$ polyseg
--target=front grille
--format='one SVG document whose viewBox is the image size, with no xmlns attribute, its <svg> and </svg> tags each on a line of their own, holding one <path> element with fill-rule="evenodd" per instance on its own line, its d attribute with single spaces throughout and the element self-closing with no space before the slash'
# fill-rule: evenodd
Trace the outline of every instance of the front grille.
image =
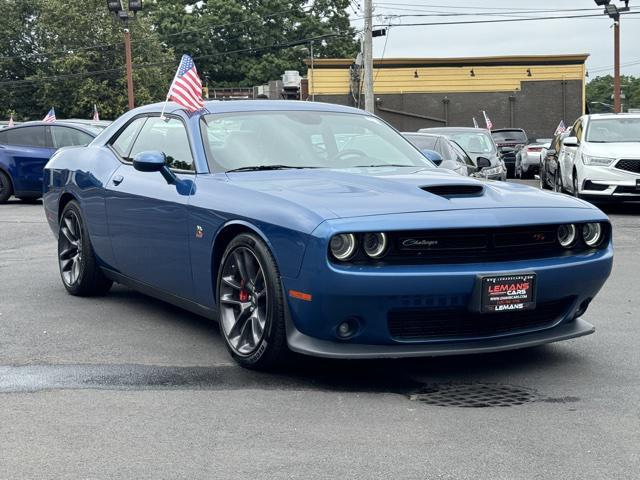
<svg viewBox="0 0 640 480">
<path fill-rule="evenodd" d="M 389 311 L 387 318 L 390 335 L 396 340 L 454 340 L 469 339 L 511 334 L 553 327 L 567 311 L 573 299 L 568 299 L 538 304 L 536 309 L 522 312 L 476 313 L 461 309 L 397 309 Z"/>
<path fill-rule="evenodd" d="M 640 160 L 624 159 L 619 160 L 615 166 L 617 169 L 640 174 Z"/>
</svg>

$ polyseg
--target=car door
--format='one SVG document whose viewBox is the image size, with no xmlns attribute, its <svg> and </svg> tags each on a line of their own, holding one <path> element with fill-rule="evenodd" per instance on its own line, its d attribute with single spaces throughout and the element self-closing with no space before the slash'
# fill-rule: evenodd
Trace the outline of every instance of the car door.
<svg viewBox="0 0 640 480">
<path fill-rule="evenodd" d="M 44 167 L 54 151 L 47 137 L 46 127 L 42 125 L 35 125 L 31 126 L 22 126 L 6 130 L 3 134 L 4 144 L 0 145 L 0 149 L 11 164 L 11 174 L 14 186 L 14 190 L 18 193 L 41 193 L 43 189 L 42 183 Z"/>
<path fill-rule="evenodd" d="M 108 225 L 117 267 L 120 273 L 154 288 L 185 298 L 192 298 L 193 289 L 188 240 L 188 215 L 187 206 L 194 176 L 195 167 L 185 125 L 178 116 L 162 119 L 158 116 L 150 116 L 145 119 L 137 118 L 134 122 L 142 122 L 137 133 L 134 128 L 124 129 L 125 139 L 117 138 L 111 144 L 114 154 L 120 156 L 122 164 L 114 173 L 106 187 L 106 201 Z M 131 160 L 139 153 L 145 151 L 161 151 L 165 153 L 168 165 L 179 178 L 178 184 L 169 184 L 159 172 L 142 172 L 135 170 Z"/>
<path fill-rule="evenodd" d="M 583 119 L 580 118 L 573 124 L 571 136 L 575 136 L 578 140 L 578 147 L 566 146 L 563 147 L 561 162 L 561 173 L 563 184 L 566 188 L 572 187 L 572 180 L 573 168 L 576 161 L 578 161 L 578 151 L 580 147 L 580 142 L 582 141 L 583 125 Z"/>
</svg>

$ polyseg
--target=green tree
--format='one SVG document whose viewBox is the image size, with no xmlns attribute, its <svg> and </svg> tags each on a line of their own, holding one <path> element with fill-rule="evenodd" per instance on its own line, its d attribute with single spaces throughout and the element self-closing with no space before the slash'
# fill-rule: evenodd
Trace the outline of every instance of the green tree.
<svg viewBox="0 0 640 480">
<path fill-rule="evenodd" d="M 3 40 L 0 50 L 0 114 L 5 119 L 11 111 L 16 111 L 16 119 L 40 119 L 53 105 L 59 118 L 89 118 L 96 103 L 103 118 L 114 118 L 126 111 L 127 103 L 122 25 L 110 15 L 103 0 L 85 0 L 81 2 L 69 2 L 65 0 L 1 0 L 3 14 L 0 21 L 0 34 Z M 134 78 L 136 101 L 139 105 L 163 99 L 176 67 L 173 52 L 162 44 L 148 17 L 141 14 L 138 19 L 130 23 L 133 46 Z"/>
<path fill-rule="evenodd" d="M 587 100 L 589 104 L 590 111 L 593 113 L 599 113 L 610 112 L 613 108 L 608 106 L 613 104 L 612 96 L 613 92 L 613 78 L 610 74 L 606 76 L 596 77 L 587 84 Z M 621 76 L 621 90 L 625 97 L 623 104 L 625 111 L 629 108 L 640 108 L 640 78 L 631 76 Z"/>
<path fill-rule="evenodd" d="M 252 86 L 279 78 L 286 69 L 305 70 L 304 62 L 309 56 L 309 42 L 304 39 L 316 38 L 313 45 L 315 57 L 353 57 L 357 52 L 355 33 L 350 24 L 347 10 L 350 0 L 317 0 L 313 2 L 285 0 L 205 0 L 196 2 L 185 0 L 157 0 L 146 2 L 159 34 L 176 53 L 188 53 L 195 58 L 199 70 L 204 76 L 209 77 L 213 86 Z"/>
</svg>

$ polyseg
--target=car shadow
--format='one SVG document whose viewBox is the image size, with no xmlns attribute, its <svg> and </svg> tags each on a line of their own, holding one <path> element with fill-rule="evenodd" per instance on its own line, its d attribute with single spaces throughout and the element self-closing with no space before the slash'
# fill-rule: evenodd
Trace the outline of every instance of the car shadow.
<svg viewBox="0 0 640 480">
<path fill-rule="evenodd" d="M 595 205 L 607 214 L 626 215 L 636 215 L 640 214 L 640 202 L 621 202 L 619 203 L 600 203 Z"/>
<path fill-rule="evenodd" d="M 180 387 L 214 389 L 315 390 L 337 392 L 390 393 L 408 395 L 432 384 L 486 382 L 500 384 L 512 379 L 586 361 L 576 350 L 552 345 L 543 346 L 497 353 L 405 359 L 341 360 L 311 357 L 293 353 L 285 364 L 272 371 L 263 372 L 242 368 L 235 365 L 229 356 L 229 363 L 222 365 L 190 367 L 176 376 L 175 370 L 170 370 L 168 374 L 179 379 Z M 216 322 L 121 286 L 116 286 L 106 299 L 117 303 L 126 302 L 137 308 L 144 309 L 158 322 L 178 323 L 211 339 L 212 348 L 226 349 Z"/>
</svg>

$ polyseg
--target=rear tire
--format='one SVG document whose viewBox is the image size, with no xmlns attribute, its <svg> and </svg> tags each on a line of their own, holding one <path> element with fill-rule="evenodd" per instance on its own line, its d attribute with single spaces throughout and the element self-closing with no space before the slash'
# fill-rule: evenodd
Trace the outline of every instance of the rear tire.
<svg viewBox="0 0 640 480">
<path fill-rule="evenodd" d="M 83 220 L 79 205 L 76 201 L 71 200 L 65 207 L 60 218 L 60 223 L 58 237 L 58 256 L 61 278 L 66 289 L 73 296 L 94 296 L 106 294 L 110 289 L 113 282 L 106 277 L 98 266 L 86 226 Z"/>
<path fill-rule="evenodd" d="M 279 271 L 274 258 L 266 244 L 258 236 L 248 233 L 243 233 L 234 238 L 227 247 L 218 269 L 217 292 L 220 332 L 231 355 L 237 363 L 246 368 L 261 370 L 271 370 L 283 364 L 290 354 L 287 344 L 285 320 L 285 301 Z"/>
<path fill-rule="evenodd" d="M 4 172 L 0 170 L 0 204 L 6 203 L 13 193 L 13 188 L 10 177 Z"/>
</svg>

